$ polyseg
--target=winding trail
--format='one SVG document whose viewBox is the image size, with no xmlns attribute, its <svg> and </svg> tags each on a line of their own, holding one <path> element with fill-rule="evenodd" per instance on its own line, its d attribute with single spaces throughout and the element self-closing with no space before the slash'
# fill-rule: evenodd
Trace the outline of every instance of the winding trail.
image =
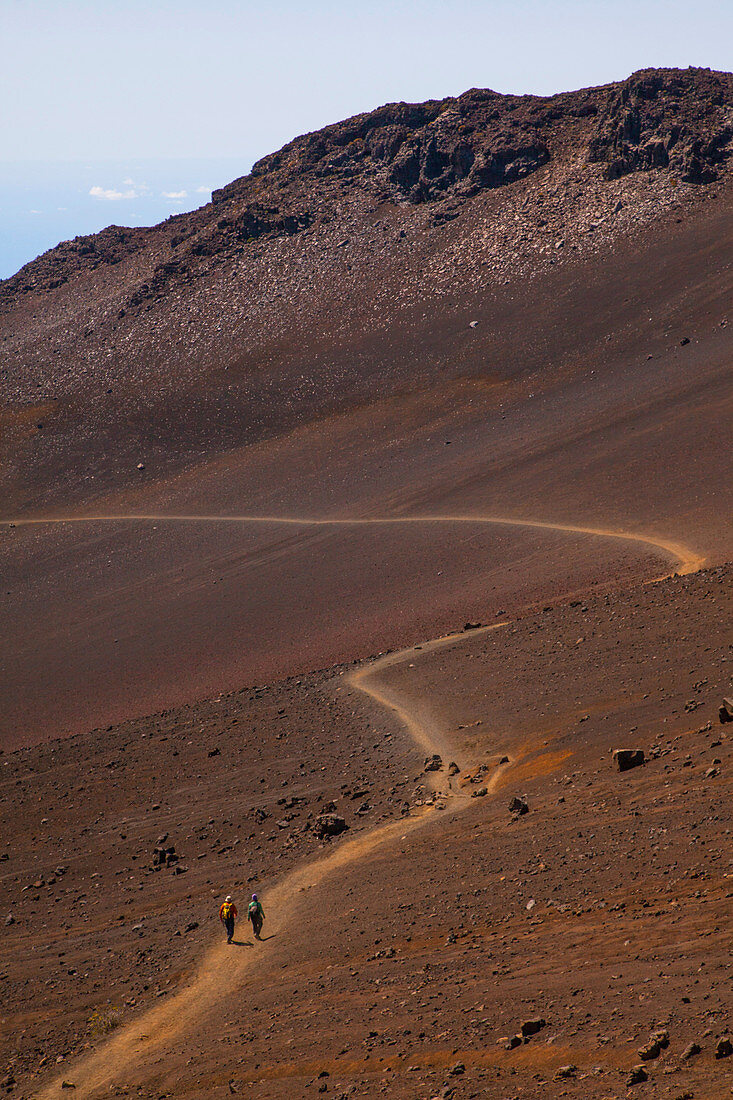
<svg viewBox="0 0 733 1100">
<path fill-rule="evenodd" d="M 676 572 L 682 575 L 693 572 L 702 567 L 706 559 L 679 542 L 651 535 L 601 528 L 491 515 L 430 514 L 413 516 L 322 518 L 243 514 L 166 514 L 143 513 L 139 514 L 94 514 L 0 519 L 0 527 L 19 527 L 55 524 L 104 523 L 136 523 L 147 522 L 286 525 L 308 527 L 336 527 L 385 526 L 407 524 L 473 524 L 525 528 L 600 537 L 645 546 L 666 556 L 677 563 Z"/>
<path fill-rule="evenodd" d="M 197 1021 L 238 992 L 256 961 L 261 965 L 261 951 L 234 953 L 219 941 L 207 951 L 193 980 L 161 1004 L 157 1004 L 120 1030 L 37 1094 L 39 1100 L 51 1100 L 61 1095 L 61 1080 L 72 1081 L 76 1097 L 90 1099 L 107 1093 L 112 1086 L 152 1068 L 154 1060 L 195 1026 Z M 571 525 L 489 516 L 428 515 L 424 516 L 343 519 L 320 519 L 246 515 L 228 516 L 146 514 L 52 517 L 0 521 L 0 526 L 25 526 L 55 523 L 132 522 L 253 523 L 324 527 L 434 523 L 475 523 L 549 530 L 614 539 L 652 548 L 670 560 L 679 574 L 691 573 L 703 566 L 704 558 L 682 544 L 647 535 Z M 457 780 L 451 781 L 444 772 L 437 777 L 431 803 L 420 808 L 419 812 L 339 842 L 329 854 L 292 871 L 266 895 L 268 908 L 276 917 L 269 923 L 279 929 L 286 928 L 300 894 L 342 869 L 434 822 L 438 813 L 457 815 L 471 803 L 470 795 Z M 447 743 L 438 722 L 433 719 L 428 701 L 408 704 L 380 676 L 388 669 L 437 649 L 450 647 L 507 625 L 502 623 L 446 636 L 386 655 L 349 674 L 348 683 L 397 717 L 423 752 L 456 759 L 463 774 L 473 762 L 462 759 L 460 747 Z M 497 767 L 486 785 L 491 794 L 513 761 Z"/>
</svg>

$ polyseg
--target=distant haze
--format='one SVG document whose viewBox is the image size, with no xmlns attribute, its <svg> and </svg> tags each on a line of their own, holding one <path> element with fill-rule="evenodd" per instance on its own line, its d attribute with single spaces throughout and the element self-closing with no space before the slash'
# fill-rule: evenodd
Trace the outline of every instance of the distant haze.
<svg viewBox="0 0 733 1100">
<path fill-rule="evenodd" d="M 298 134 L 393 100 L 421 100 L 457 94 L 473 86 L 543 94 L 621 79 L 640 67 L 697 65 L 729 69 L 733 24 L 733 6 L 704 0 L 556 0 L 445 0 L 425 3 L 383 0 L 359 5 L 327 0 L 258 2 L 170 0 L 5 0 L 0 11 L 0 93 L 4 108 L 0 126 L 0 276 L 6 276 L 58 240 L 110 224 L 145 225 L 208 200 L 205 190 L 246 172 L 253 161 Z"/>
<path fill-rule="evenodd" d="M 197 208 L 210 200 L 212 190 L 248 172 L 252 158 L 220 158 L 214 159 L 154 161 L 144 160 L 83 162 L 0 162 L 0 278 L 8 277 L 30 260 L 60 241 L 82 234 L 94 233 L 111 224 L 138 226 L 155 224 L 174 214 Z"/>
</svg>

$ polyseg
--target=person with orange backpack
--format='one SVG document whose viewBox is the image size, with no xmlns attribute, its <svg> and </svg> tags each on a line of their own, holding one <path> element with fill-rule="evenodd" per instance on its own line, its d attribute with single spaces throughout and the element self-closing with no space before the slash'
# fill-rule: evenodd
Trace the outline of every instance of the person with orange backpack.
<svg viewBox="0 0 733 1100">
<path fill-rule="evenodd" d="M 227 943 L 231 945 L 234 933 L 235 920 L 238 914 L 231 895 L 227 896 L 219 911 L 219 915 L 220 919 L 224 925 L 227 935 Z"/>
</svg>

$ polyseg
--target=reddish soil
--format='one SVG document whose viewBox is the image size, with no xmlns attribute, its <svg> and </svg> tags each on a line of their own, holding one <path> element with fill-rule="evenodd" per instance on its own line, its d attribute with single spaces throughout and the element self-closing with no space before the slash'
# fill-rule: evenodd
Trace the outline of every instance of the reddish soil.
<svg viewBox="0 0 733 1100">
<path fill-rule="evenodd" d="M 694 71 L 637 75 L 623 84 L 536 101 L 476 92 L 438 105 L 397 106 L 298 140 L 197 212 L 148 231 L 114 231 L 58 247 L 0 287 L 3 481 L 0 532 L 0 916 L 9 915 L 0 944 L 0 1087 L 16 1097 L 304 1096 L 671 1098 L 717 1100 L 733 1091 L 733 1057 L 714 1055 L 730 1028 L 731 744 L 717 710 L 731 686 L 731 250 L 730 75 Z M 216 919 L 221 897 L 233 890 L 241 910 L 254 887 L 266 906 L 265 940 L 257 944 L 241 925 L 229 949 Z M 643 748 L 645 765 L 619 774 L 611 750 Z M 329 802 L 350 828 L 331 840 L 318 835 Z M 494 626 L 433 646 L 428 641 L 471 622 Z M 507 1050 L 522 1021 L 545 1019 L 535 1035 Z M 645 1061 L 638 1052 L 660 1028 L 670 1040 Z M 337 525 L 276 524 L 271 519 L 372 521 Z M 526 798 L 529 813 L 511 815 L 512 797 Z M 438 772 L 422 770 L 433 750 L 443 757 Z M 177 857 L 155 870 L 160 844 Z M 648 1080 L 626 1085 L 642 1060 Z"/>
</svg>

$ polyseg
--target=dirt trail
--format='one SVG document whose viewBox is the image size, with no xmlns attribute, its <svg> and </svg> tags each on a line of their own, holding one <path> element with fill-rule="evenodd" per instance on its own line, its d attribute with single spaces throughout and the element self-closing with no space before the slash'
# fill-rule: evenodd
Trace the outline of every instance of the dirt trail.
<svg viewBox="0 0 733 1100">
<path fill-rule="evenodd" d="M 256 964 L 258 977 L 262 978 L 262 947 L 255 952 L 233 952 L 225 943 L 219 942 L 208 951 L 193 981 L 161 1005 L 157 1005 L 105 1042 L 74 1069 L 67 1069 L 64 1074 L 37 1095 L 42 1099 L 59 1096 L 62 1080 L 70 1080 L 75 1086 L 75 1096 L 89 1098 L 106 1093 L 111 1085 L 124 1081 L 132 1065 L 139 1070 L 216 1006 L 240 991 L 248 973 Z M 470 796 L 445 776 L 445 785 L 441 786 L 442 776 L 436 775 L 436 801 L 411 817 L 395 821 L 340 843 L 335 851 L 316 861 L 293 871 L 267 894 L 268 930 L 278 931 L 287 927 L 293 901 L 300 895 L 340 869 L 361 859 L 395 840 L 402 841 L 407 834 L 423 827 L 434 818 L 435 809 L 458 812 L 470 802 Z M 460 643 L 467 635 L 460 632 L 388 655 L 350 674 L 348 682 L 375 701 L 393 711 L 405 725 L 416 743 L 428 753 L 448 753 L 448 747 L 435 723 L 429 718 L 409 711 L 396 692 L 376 683 L 379 673 L 424 652 Z M 509 764 L 496 769 L 487 787 L 493 790 Z M 473 636 L 504 627 L 507 623 L 499 623 L 470 632 Z"/>
<path fill-rule="evenodd" d="M 488 515 L 455 515 L 447 514 L 383 517 L 333 518 L 290 517 L 244 514 L 232 515 L 160 514 L 115 514 L 54 516 L 0 519 L 0 526 L 15 527 L 51 524 L 144 522 L 264 524 L 323 527 L 444 523 L 492 525 L 537 529 L 605 538 L 647 546 L 677 561 L 676 572 L 682 575 L 696 571 L 704 565 L 705 558 L 679 542 L 649 535 L 609 529 Z"/>
<path fill-rule="evenodd" d="M 212 1009 L 240 989 L 255 961 L 262 975 L 262 951 L 234 954 L 222 941 L 209 949 L 193 981 L 165 1002 L 154 1007 L 103 1043 L 100 1047 L 37 1094 L 41 1100 L 59 1096 L 63 1079 L 73 1082 L 78 1097 L 91 1098 L 108 1092 L 110 1086 L 125 1079 L 132 1066 L 136 1074 Z M 330 875 L 432 821 L 439 810 L 455 815 L 470 804 L 470 795 L 443 773 L 436 779 L 435 802 L 416 814 L 339 843 L 335 851 L 316 861 L 292 872 L 267 894 L 267 908 L 273 915 L 269 928 L 286 928 L 295 899 Z M 699 569 L 704 559 L 680 544 L 645 535 L 493 517 L 439 516 L 322 520 L 253 516 L 137 516 L 94 516 L 4 521 L 0 524 L 25 524 L 108 521 L 252 522 L 326 526 L 399 523 L 474 522 L 549 529 L 619 539 L 655 548 L 677 562 L 676 572 L 685 573 Z M 421 750 L 456 759 L 463 772 L 471 761 L 461 760 L 460 749 L 447 743 L 431 714 L 429 702 L 405 698 L 378 678 L 388 669 L 407 660 L 507 625 L 501 622 L 475 630 L 449 635 L 381 657 L 348 677 L 352 686 L 397 715 Z M 495 790 L 512 761 L 496 769 L 486 787 Z"/>
</svg>

